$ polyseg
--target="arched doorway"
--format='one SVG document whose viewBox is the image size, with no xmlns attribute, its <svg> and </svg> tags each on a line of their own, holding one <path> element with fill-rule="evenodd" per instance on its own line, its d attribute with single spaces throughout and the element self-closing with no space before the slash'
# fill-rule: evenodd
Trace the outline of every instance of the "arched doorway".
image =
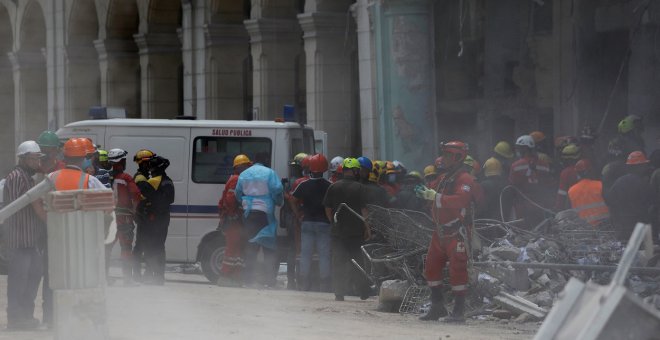
<svg viewBox="0 0 660 340">
<path fill-rule="evenodd" d="M 14 164 L 15 138 L 16 138 L 14 126 L 15 122 L 14 103 L 14 87 L 12 73 L 12 66 L 8 57 L 8 53 L 11 52 L 13 43 L 11 23 L 8 11 L 4 6 L 0 5 L 0 74 L 6 75 L 0 78 L 0 110 L 0 117 L 2 117 L 2 124 L 0 124 L 0 144 L 4 146 L 0 151 L 0 178 L 8 173 Z"/>
<path fill-rule="evenodd" d="M 66 92 L 67 100 L 65 123 L 87 119 L 89 108 L 100 104 L 100 73 L 97 53 L 94 47 L 94 41 L 98 36 L 98 18 L 94 1 L 82 0 L 76 0 L 73 4 L 68 18 L 67 47 L 67 62 L 66 66 L 67 82 Z"/>
<path fill-rule="evenodd" d="M 19 38 L 18 51 L 11 53 L 10 58 L 12 62 L 14 71 L 15 90 L 18 94 L 15 105 L 17 136 L 19 140 L 36 139 L 42 131 L 46 130 L 50 125 L 55 126 L 55 122 L 49 122 L 47 106 L 47 76 L 45 59 L 46 37 L 46 31 L 45 18 L 40 4 L 36 1 L 30 1 L 26 6 L 19 21 Z"/>
</svg>

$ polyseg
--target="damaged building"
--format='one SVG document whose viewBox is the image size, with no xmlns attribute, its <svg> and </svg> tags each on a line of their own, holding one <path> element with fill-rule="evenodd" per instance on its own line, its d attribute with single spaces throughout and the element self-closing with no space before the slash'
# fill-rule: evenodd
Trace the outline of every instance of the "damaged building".
<svg viewBox="0 0 660 340">
<path fill-rule="evenodd" d="M 56 129 L 70 122 L 87 118 L 90 106 L 122 107 L 130 118 L 174 118 L 180 114 L 204 119 L 274 119 L 286 104 L 295 106 L 296 119 L 328 133 L 330 155 L 365 155 L 378 159 L 397 159 L 418 169 L 434 160 L 439 142 L 458 138 L 469 142 L 476 157 L 484 159 L 497 140 L 513 140 L 517 135 L 540 129 L 551 137 L 578 133 L 583 126 L 590 125 L 606 140 L 616 132 L 616 123 L 628 113 L 645 117 L 648 152 L 657 147 L 660 134 L 660 100 L 656 94 L 660 84 L 660 2 L 651 0 L 353 0 L 0 0 L 0 117 L 0 140 L 6 147 L 0 150 L 0 173 L 7 173 L 17 143 L 37 137 L 44 129 Z"/>
</svg>

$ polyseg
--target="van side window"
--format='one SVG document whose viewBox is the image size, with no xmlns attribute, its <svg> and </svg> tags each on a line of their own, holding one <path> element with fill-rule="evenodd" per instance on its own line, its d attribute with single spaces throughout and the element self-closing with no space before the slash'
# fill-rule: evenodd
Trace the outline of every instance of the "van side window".
<svg viewBox="0 0 660 340">
<path fill-rule="evenodd" d="M 268 167 L 271 167 L 272 140 L 265 138 L 218 137 L 217 137 L 198 137 L 194 139 L 193 147 L 192 168 L 192 180 L 196 183 L 204 183 L 225 184 L 233 171 L 233 158 L 239 154 L 246 154 L 253 162 L 262 164 Z"/>
</svg>

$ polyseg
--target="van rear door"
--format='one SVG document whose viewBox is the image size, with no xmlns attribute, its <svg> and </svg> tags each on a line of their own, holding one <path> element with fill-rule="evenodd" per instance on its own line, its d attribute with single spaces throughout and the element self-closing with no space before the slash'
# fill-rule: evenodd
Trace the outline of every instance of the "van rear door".
<svg viewBox="0 0 660 340">
<path fill-rule="evenodd" d="M 273 149 L 275 137 L 275 129 L 243 128 L 224 128 L 220 126 L 215 127 L 191 128 L 191 158 L 189 167 L 191 171 L 188 190 L 189 201 L 188 214 L 189 218 L 188 233 L 188 261 L 195 261 L 197 247 L 204 235 L 216 229 L 219 221 L 218 214 L 218 202 L 224 189 L 224 185 L 233 172 L 233 158 L 239 154 L 246 154 L 254 163 L 261 163 L 270 167 L 273 163 Z"/>
<path fill-rule="evenodd" d="M 189 164 L 190 154 L 189 150 L 190 128 L 186 127 L 167 127 L 157 126 L 151 127 L 139 126 L 107 126 L 106 148 L 121 148 L 128 152 L 126 173 L 134 175 L 137 170 L 137 164 L 131 159 L 139 149 L 148 149 L 170 160 L 170 165 L 166 171 L 173 181 L 175 189 L 175 200 L 171 207 L 171 217 L 166 245 L 167 262 L 188 262 L 188 252 L 186 239 L 188 226 L 187 222 L 188 214 L 187 210 L 188 192 Z"/>
</svg>

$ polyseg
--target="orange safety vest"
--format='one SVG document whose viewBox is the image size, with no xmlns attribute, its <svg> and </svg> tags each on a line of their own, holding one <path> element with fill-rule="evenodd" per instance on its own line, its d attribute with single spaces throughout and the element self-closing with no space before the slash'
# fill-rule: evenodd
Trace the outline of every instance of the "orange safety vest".
<svg viewBox="0 0 660 340">
<path fill-rule="evenodd" d="M 59 170 L 53 173 L 50 180 L 53 180 L 56 191 L 76 190 L 81 189 L 88 189 L 89 179 L 89 175 L 77 169 L 65 168 L 66 169 Z"/>
<path fill-rule="evenodd" d="M 600 181 L 588 179 L 583 179 L 569 189 L 568 194 L 573 209 L 577 211 L 580 217 L 589 223 L 595 226 L 604 220 L 610 217 L 609 210 L 602 196 L 602 182 Z"/>
</svg>

